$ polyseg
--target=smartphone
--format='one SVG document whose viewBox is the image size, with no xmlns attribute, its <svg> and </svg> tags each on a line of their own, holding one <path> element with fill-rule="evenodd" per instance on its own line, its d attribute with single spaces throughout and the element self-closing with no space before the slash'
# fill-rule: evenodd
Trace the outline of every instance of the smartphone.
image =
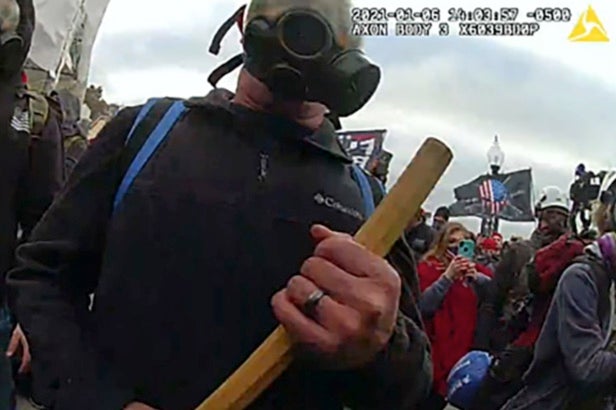
<svg viewBox="0 0 616 410">
<path fill-rule="evenodd" d="M 471 260 L 474 258 L 475 254 L 475 242 L 469 239 L 465 239 L 467 240 L 463 240 L 459 243 L 458 250 L 458 255 Z"/>
</svg>

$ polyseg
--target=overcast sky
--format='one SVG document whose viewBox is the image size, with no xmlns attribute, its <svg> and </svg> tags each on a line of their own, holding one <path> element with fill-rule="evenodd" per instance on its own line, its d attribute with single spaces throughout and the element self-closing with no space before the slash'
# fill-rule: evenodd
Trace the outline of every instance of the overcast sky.
<svg viewBox="0 0 616 410">
<path fill-rule="evenodd" d="M 345 129 L 384 128 L 389 130 L 385 146 L 395 154 L 392 166 L 393 177 L 397 176 L 426 136 L 437 136 L 454 150 L 454 162 L 427 203 L 428 210 L 453 201 L 452 188 L 487 170 L 486 154 L 495 134 L 499 134 L 506 157 L 504 170 L 532 167 L 537 193 L 544 185 L 556 185 L 567 190 L 576 165 L 582 161 L 594 170 L 616 165 L 616 38 L 616 1 L 602 0 L 591 3 L 612 41 L 605 43 L 571 43 L 567 38 L 579 16 L 589 4 L 578 1 L 558 0 L 559 7 L 571 7 L 574 21 L 567 23 L 543 23 L 539 32 L 531 38 L 479 39 L 452 37 L 412 38 L 393 37 L 367 38 L 365 42 L 368 55 L 382 67 L 384 75 L 381 87 L 366 108 L 344 121 Z M 173 0 L 111 0 L 94 50 L 91 83 L 103 85 L 107 101 L 123 104 L 140 103 L 152 96 L 200 96 L 208 91 L 207 75 L 218 64 L 241 50 L 237 32 L 234 28 L 224 43 L 221 55 L 215 58 L 207 53 L 210 39 L 219 25 L 243 3 L 236 0 Z M 429 7 L 440 7 L 445 18 L 450 7 L 472 8 L 485 5 L 468 0 L 448 1 L 432 0 Z M 361 0 L 355 4 L 376 7 L 409 7 L 409 0 Z M 521 14 L 546 4 L 528 0 L 504 3 L 499 0 L 489 2 L 493 7 L 519 5 Z M 505 234 L 527 234 L 533 225 L 504 223 Z M 220 84 L 232 89 L 237 77 L 233 73 Z M 479 221 L 468 219 L 469 227 L 476 229 Z"/>
</svg>

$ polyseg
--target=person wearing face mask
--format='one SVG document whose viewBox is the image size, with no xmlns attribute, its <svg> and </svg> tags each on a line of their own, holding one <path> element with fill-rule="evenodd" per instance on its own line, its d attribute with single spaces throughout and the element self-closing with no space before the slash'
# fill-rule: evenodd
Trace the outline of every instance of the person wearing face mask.
<svg viewBox="0 0 616 410">
<path fill-rule="evenodd" d="M 422 294 L 419 302 L 420 310 L 425 321 L 431 345 L 434 371 L 433 393 L 420 408 L 425 410 L 442 409 L 446 406 L 445 400 L 447 389 L 446 379 L 450 371 L 459 359 L 469 352 L 472 345 L 477 317 L 478 305 L 492 274 L 488 269 L 458 254 L 460 241 L 471 239 L 471 233 L 460 223 L 447 223 L 436 236 L 433 246 L 425 255 L 418 266 L 419 283 Z"/>
<path fill-rule="evenodd" d="M 600 238 L 586 248 L 585 255 L 577 260 L 566 269 L 558 284 L 543 327 L 536 343 L 534 355 L 529 370 L 524 376 L 522 389 L 504 406 L 502 410 L 602 410 L 613 409 L 616 390 L 614 383 L 616 379 L 616 335 L 614 323 L 614 282 L 616 278 L 616 171 L 612 170 L 605 178 L 600 189 L 599 206 L 594 215 Z"/>
<path fill-rule="evenodd" d="M 350 5 L 347 1 L 254 0 L 225 24 L 228 29 L 241 19 L 243 53 L 239 58 L 241 68 L 235 93 L 216 88 L 208 97 L 150 100 L 142 106 L 124 109 L 106 125 L 73 169 L 66 188 L 28 239 L 17 251 L 20 263 L 8 276 L 16 295 L 17 314 L 31 341 L 33 359 L 52 363 L 58 372 L 55 410 L 194 409 L 227 378 L 280 323 L 297 345 L 296 361 L 248 409 L 414 409 L 429 391 L 431 376 L 429 346 L 413 296 L 403 278 L 416 276 L 408 248 L 400 239 L 386 260 L 367 251 L 350 237 L 363 223 L 376 206 L 368 175 L 356 167 L 338 142 L 334 126 L 324 117 L 328 111 L 345 118 L 364 107 L 379 85 L 380 71 L 361 51 L 360 38 L 351 36 Z M 209 77 L 213 82 L 238 62 L 236 58 Z M 95 294 L 92 311 L 88 310 L 91 292 Z"/>
</svg>

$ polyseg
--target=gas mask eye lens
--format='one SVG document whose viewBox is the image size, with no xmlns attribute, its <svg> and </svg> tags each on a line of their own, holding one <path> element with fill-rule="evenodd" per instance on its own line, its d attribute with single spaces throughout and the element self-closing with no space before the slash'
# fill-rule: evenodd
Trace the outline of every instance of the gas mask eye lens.
<svg viewBox="0 0 616 410">
<path fill-rule="evenodd" d="M 280 35 L 280 41 L 284 48 L 291 54 L 298 58 L 313 58 L 328 50 L 331 45 L 331 36 L 325 23 L 316 16 L 308 13 L 298 13 L 296 12 L 284 17 L 279 23 Z"/>
</svg>

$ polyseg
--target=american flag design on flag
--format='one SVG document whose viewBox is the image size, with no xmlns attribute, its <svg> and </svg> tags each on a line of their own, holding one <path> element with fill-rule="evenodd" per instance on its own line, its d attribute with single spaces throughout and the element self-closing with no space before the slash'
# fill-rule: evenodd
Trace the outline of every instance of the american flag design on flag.
<svg viewBox="0 0 616 410">
<path fill-rule="evenodd" d="M 11 127 L 19 132 L 31 133 L 30 115 L 28 110 L 24 110 L 20 107 L 16 107 L 11 122 Z"/>
<path fill-rule="evenodd" d="M 486 179 L 479 185 L 479 195 L 484 207 L 490 215 L 499 215 L 503 209 L 507 206 L 509 197 L 507 189 L 503 183 L 494 179 Z"/>
</svg>

